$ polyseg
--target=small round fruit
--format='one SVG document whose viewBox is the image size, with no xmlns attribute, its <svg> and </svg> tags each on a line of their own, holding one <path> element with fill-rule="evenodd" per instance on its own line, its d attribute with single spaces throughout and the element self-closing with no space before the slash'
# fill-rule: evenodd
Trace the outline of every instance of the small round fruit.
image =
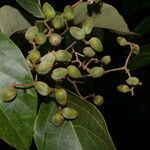
<svg viewBox="0 0 150 150">
<path fill-rule="evenodd" d="M 61 80 L 63 77 L 64 79 L 67 74 L 67 70 L 64 68 L 60 68 L 62 67 L 54 69 L 51 75 L 51 78 L 56 81 Z"/>
<path fill-rule="evenodd" d="M 92 32 L 93 26 L 93 20 L 90 18 L 86 19 L 83 23 L 82 28 L 84 30 L 85 34 L 90 34 Z"/>
<path fill-rule="evenodd" d="M 120 46 L 124 46 L 128 45 L 128 44 L 127 40 L 123 37 L 117 37 L 117 42 Z"/>
<path fill-rule="evenodd" d="M 63 16 L 59 15 L 55 16 L 55 17 L 52 22 L 52 24 L 55 29 L 59 29 L 63 27 L 64 27 L 64 20 Z"/>
<path fill-rule="evenodd" d="M 43 62 L 49 62 L 52 66 L 54 64 L 55 60 L 55 56 L 53 52 L 49 52 L 49 53 L 45 55 L 42 57 L 41 57 L 40 61 Z"/>
<path fill-rule="evenodd" d="M 51 20 L 54 18 L 56 13 L 54 9 L 49 3 L 45 2 L 42 8 L 43 13 L 46 19 Z"/>
<path fill-rule="evenodd" d="M 41 55 L 39 51 L 36 49 L 32 49 L 34 50 L 29 51 L 28 59 L 32 62 L 36 62 L 40 59 Z"/>
<path fill-rule="evenodd" d="M 49 43 L 54 46 L 57 46 L 61 43 L 62 39 L 60 35 L 56 33 L 55 33 L 51 34 L 51 36 L 49 38 Z"/>
<path fill-rule="evenodd" d="M 70 77 L 75 78 L 80 78 L 81 77 L 81 73 L 79 69 L 73 65 L 71 65 L 67 67 L 67 72 Z"/>
<path fill-rule="evenodd" d="M 118 87 L 117 85 L 117 90 L 122 93 L 126 93 L 130 92 L 130 88 L 126 85 L 119 85 Z"/>
<path fill-rule="evenodd" d="M 38 30 L 37 26 L 33 26 L 31 27 L 27 30 L 25 34 L 25 38 L 29 41 L 33 41 L 37 34 L 38 34 Z"/>
<path fill-rule="evenodd" d="M 105 71 L 102 67 L 93 67 L 93 68 L 89 70 L 89 75 L 94 78 L 98 78 L 104 75 Z"/>
<path fill-rule="evenodd" d="M 74 119 L 78 117 L 78 112 L 74 109 L 70 107 L 65 107 L 67 108 L 62 109 L 61 114 L 62 112 L 63 117 L 67 119 Z"/>
<path fill-rule="evenodd" d="M 12 100 L 16 97 L 17 93 L 16 88 L 12 87 L 8 87 L 4 89 L 3 92 L 3 97 L 2 95 L 3 101 L 8 102 Z"/>
<path fill-rule="evenodd" d="M 98 52 L 102 52 L 103 50 L 103 46 L 100 40 L 101 39 L 96 38 L 98 37 L 93 37 L 88 41 L 88 45 L 89 43 L 90 45 L 94 50 Z"/>
<path fill-rule="evenodd" d="M 86 47 L 83 49 L 83 53 L 85 56 L 91 58 L 89 57 L 94 57 L 95 55 L 95 51 L 90 47 Z"/>
<path fill-rule="evenodd" d="M 59 51 L 55 52 L 56 61 L 65 62 L 70 62 L 72 58 L 72 56 L 68 51 L 64 50 L 57 50 Z"/>
<path fill-rule="evenodd" d="M 137 55 L 139 54 L 140 50 L 140 48 L 138 44 L 134 44 L 133 49 L 132 47 L 132 52 Z"/>
<path fill-rule="evenodd" d="M 70 27 L 70 32 L 73 37 L 78 40 L 83 40 L 85 37 L 85 33 L 83 29 L 76 27 L 72 26 L 74 27 Z"/>
<path fill-rule="evenodd" d="M 67 101 L 67 94 L 66 90 L 62 89 L 62 88 L 58 89 L 55 89 L 55 97 L 58 104 L 62 105 L 66 105 Z"/>
<path fill-rule="evenodd" d="M 102 105 L 104 101 L 104 98 L 100 95 L 96 95 L 93 100 L 94 104 L 98 106 Z"/>
<path fill-rule="evenodd" d="M 35 43 L 38 43 L 36 44 L 41 45 L 45 43 L 47 39 L 46 35 L 42 33 L 38 33 L 35 37 L 35 40 L 34 38 Z"/>
<path fill-rule="evenodd" d="M 74 12 L 73 8 L 69 5 L 67 5 L 64 9 L 63 14 L 64 18 L 68 21 L 72 20 L 74 17 Z"/>
<path fill-rule="evenodd" d="M 52 118 L 52 123 L 56 126 L 60 126 L 62 123 L 64 119 L 64 118 L 60 112 L 59 112 L 55 114 L 54 114 Z"/>
<path fill-rule="evenodd" d="M 106 65 L 108 65 L 111 61 L 111 56 L 107 55 L 105 56 L 103 56 L 101 60 L 102 63 Z"/>
<path fill-rule="evenodd" d="M 127 84 L 130 85 L 135 86 L 139 84 L 140 82 L 138 78 L 136 77 L 129 77 L 126 81 Z"/>
</svg>

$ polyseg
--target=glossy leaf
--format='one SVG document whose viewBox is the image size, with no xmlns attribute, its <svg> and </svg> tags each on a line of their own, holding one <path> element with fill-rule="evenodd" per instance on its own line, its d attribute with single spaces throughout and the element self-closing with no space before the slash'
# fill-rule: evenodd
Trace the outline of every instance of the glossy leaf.
<svg viewBox="0 0 150 150">
<path fill-rule="evenodd" d="M 2 92 L 4 88 L 9 86 L 13 84 L 14 83 L 31 83 L 33 79 L 27 66 L 24 58 L 17 46 L 6 36 L 0 32 L 0 95 L 1 99 L 0 106 L 0 138 L 7 142 L 10 145 L 16 148 L 17 149 L 29 149 L 30 145 L 32 141 L 33 129 L 34 122 L 36 117 L 37 102 L 37 98 L 35 90 L 31 88 L 25 90 L 21 89 L 17 89 L 17 97 L 10 102 L 3 102 L 2 97 Z"/>
<path fill-rule="evenodd" d="M 108 130 L 105 121 L 102 116 L 101 114 L 93 105 L 86 101 L 71 93 L 69 94 L 68 95 L 68 102 L 67 106 L 72 108 L 76 110 L 79 114 L 79 115 L 76 119 L 72 120 L 64 120 L 64 121 L 59 127 L 55 127 L 52 123 L 52 118 L 54 114 L 58 111 L 57 105 L 52 101 L 52 97 L 49 103 L 44 103 L 41 105 L 37 120 L 36 121 L 34 129 L 35 131 L 34 137 L 38 150 L 44 150 L 49 149 L 58 150 L 99 150 L 97 149 L 104 150 L 115 150 L 112 140 L 108 132 Z"/>
</svg>

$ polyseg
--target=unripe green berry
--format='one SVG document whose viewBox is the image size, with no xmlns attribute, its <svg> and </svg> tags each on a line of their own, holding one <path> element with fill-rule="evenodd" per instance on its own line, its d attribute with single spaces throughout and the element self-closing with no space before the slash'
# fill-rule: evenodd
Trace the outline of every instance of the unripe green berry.
<svg viewBox="0 0 150 150">
<path fill-rule="evenodd" d="M 41 62 L 49 62 L 52 66 L 54 64 L 55 60 L 55 55 L 52 51 L 51 54 L 49 51 L 49 53 L 45 55 L 42 57 L 41 56 L 41 60 L 40 58 Z"/>
<path fill-rule="evenodd" d="M 136 77 L 129 77 L 126 81 L 127 84 L 130 85 L 135 86 L 139 84 L 140 82 L 138 78 Z"/>
<path fill-rule="evenodd" d="M 36 44 L 41 45 L 45 43 L 47 39 L 46 35 L 42 33 L 38 33 L 35 37 L 35 40 L 34 38 L 35 43 L 38 43 Z"/>
<path fill-rule="evenodd" d="M 64 18 L 68 21 L 72 20 L 74 17 L 74 12 L 73 8 L 69 5 L 65 6 L 63 13 Z"/>
<path fill-rule="evenodd" d="M 65 62 L 70 62 L 72 58 L 72 56 L 68 51 L 64 50 L 59 50 L 55 53 L 56 61 Z"/>
<path fill-rule="evenodd" d="M 95 51 L 90 47 L 85 47 L 83 50 L 83 54 L 88 57 L 91 58 L 89 57 L 94 57 L 95 55 Z"/>
<path fill-rule="evenodd" d="M 88 45 L 89 43 L 90 45 L 94 50 L 98 52 L 102 52 L 103 50 L 103 46 L 100 40 L 101 39 L 96 38 L 98 37 L 93 37 L 88 41 Z"/>
<path fill-rule="evenodd" d="M 3 101 L 8 102 L 12 100 L 16 97 L 17 93 L 16 88 L 12 87 L 8 87 L 4 89 L 3 92 L 3 97 L 2 95 Z"/>
<path fill-rule="evenodd" d="M 73 65 L 71 65 L 67 67 L 67 72 L 70 77 L 75 78 L 80 78 L 81 77 L 81 73 L 79 69 Z"/>
<path fill-rule="evenodd" d="M 55 29 L 59 29 L 63 27 L 64 27 L 64 19 L 62 15 L 59 15 L 55 16 L 55 17 L 52 22 L 52 24 Z"/>
<path fill-rule="evenodd" d="M 128 44 L 127 40 L 123 37 L 117 37 L 117 42 L 120 46 L 124 46 L 128 45 Z"/>
<path fill-rule="evenodd" d="M 62 105 L 66 105 L 67 101 L 67 94 L 66 90 L 62 89 L 62 88 L 58 89 L 55 89 L 55 97 L 58 104 Z"/>
<path fill-rule="evenodd" d="M 104 98 L 100 95 L 96 95 L 93 100 L 94 104 L 98 106 L 102 105 L 104 101 Z"/>
<path fill-rule="evenodd" d="M 33 68 L 33 64 L 32 63 L 27 56 L 26 61 L 26 62 L 30 69 Z"/>
<path fill-rule="evenodd" d="M 93 68 L 89 70 L 89 75 L 94 78 L 98 78 L 104 75 L 105 71 L 102 67 L 93 67 Z"/>
<path fill-rule="evenodd" d="M 51 77 L 52 79 L 57 81 L 62 79 L 63 77 L 64 79 L 67 74 L 67 70 L 64 68 L 57 68 L 55 69 L 54 69 L 51 75 Z"/>
<path fill-rule="evenodd" d="M 86 19 L 83 23 L 82 28 L 84 30 L 85 34 L 90 34 L 92 32 L 93 26 L 93 20 L 90 18 Z"/>
<path fill-rule="evenodd" d="M 131 90 L 130 89 L 127 85 L 119 85 L 118 87 L 117 85 L 117 90 L 122 93 L 127 93 Z"/>
<path fill-rule="evenodd" d="M 49 3 L 45 2 L 42 8 L 43 13 L 46 19 L 51 20 L 54 18 L 56 13 L 54 9 Z"/>
<path fill-rule="evenodd" d="M 64 118 L 60 112 L 56 113 L 55 115 L 53 115 L 52 119 L 52 123 L 56 126 L 60 126 L 62 123 L 64 119 Z"/>
<path fill-rule="evenodd" d="M 76 27 L 70 27 L 70 32 L 73 37 L 78 40 L 83 40 L 85 37 L 85 33 L 83 29 Z"/>
<path fill-rule="evenodd" d="M 65 107 L 67 108 L 62 109 L 61 114 L 62 112 L 63 117 L 67 119 L 74 119 L 78 117 L 78 112 L 74 109 L 70 107 Z"/>
<path fill-rule="evenodd" d="M 132 52 L 137 55 L 139 54 L 140 50 L 140 48 L 138 44 L 134 44 L 133 49 L 132 47 Z"/>
<path fill-rule="evenodd" d="M 28 59 L 32 61 L 30 62 L 35 62 L 39 60 L 41 56 L 40 52 L 36 49 L 32 49 L 34 50 L 29 51 Z"/>
<path fill-rule="evenodd" d="M 107 55 L 105 56 L 103 56 L 101 60 L 102 63 L 106 65 L 108 65 L 111 61 L 111 56 Z"/>
<path fill-rule="evenodd" d="M 38 28 L 35 26 L 33 26 L 31 27 L 27 30 L 25 34 L 25 38 L 29 41 L 33 41 L 36 36 L 38 33 Z"/>
<path fill-rule="evenodd" d="M 57 46 L 61 43 L 62 39 L 60 35 L 56 33 L 55 33 L 51 34 L 51 36 L 49 38 L 49 43 L 54 46 Z"/>
</svg>

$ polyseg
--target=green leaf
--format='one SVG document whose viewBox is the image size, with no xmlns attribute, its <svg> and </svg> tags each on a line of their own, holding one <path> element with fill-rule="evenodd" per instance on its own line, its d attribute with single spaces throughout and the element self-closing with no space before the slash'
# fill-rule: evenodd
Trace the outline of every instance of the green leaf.
<svg viewBox="0 0 150 150">
<path fill-rule="evenodd" d="M 129 62 L 129 68 L 132 70 L 134 70 L 145 66 L 150 64 L 150 44 L 146 45 L 145 45 L 141 47 L 140 53 L 136 56 L 133 57 Z"/>
<path fill-rule="evenodd" d="M 13 100 L 10 102 L 4 102 L 2 101 L 2 97 L 3 93 L 2 92 L 4 88 L 9 86 L 13 84 L 14 83 L 31 83 L 33 80 L 29 70 L 25 62 L 25 60 L 23 56 L 17 46 L 6 36 L 2 33 L 0 31 L 0 95 L 1 99 L 0 106 L 0 138 L 7 142 L 10 145 L 16 148 L 17 149 L 29 149 L 30 145 L 32 141 L 33 132 L 33 128 L 34 122 L 36 118 L 37 100 L 37 96 L 35 90 L 31 88 L 25 90 L 21 89 L 17 89 L 17 97 Z"/>
<path fill-rule="evenodd" d="M 44 17 L 40 6 L 40 1 L 38 0 L 16 0 L 19 5 L 20 5 L 27 11 L 33 15 L 38 18 L 43 18 Z"/>
<path fill-rule="evenodd" d="M 50 149 L 57 150 L 98 150 L 115 150 L 112 140 L 108 132 L 108 130 L 105 121 L 102 116 L 101 114 L 93 105 L 86 101 L 73 94 L 68 94 L 68 106 L 78 111 L 79 115 L 79 117 L 73 120 L 65 120 L 59 127 L 55 127 L 52 123 L 52 116 L 58 111 L 58 107 L 52 99 L 48 102 L 41 105 L 40 109 L 35 125 L 34 129 L 35 131 L 34 137 L 38 150 L 46 150 Z"/>
<path fill-rule="evenodd" d="M 103 4 L 101 8 L 100 7 L 100 12 L 96 14 L 94 13 L 90 16 L 93 20 L 94 24 L 94 27 L 98 27 L 112 30 L 117 31 L 119 33 L 123 34 L 130 33 L 130 32 L 126 23 L 122 16 L 119 13 L 114 7 L 108 4 L 104 3 Z M 87 3 L 85 2 L 79 4 L 74 8 L 75 16 L 74 20 L 75 24 L 78 24 L 83 23 L 88 16 L 88 10 Z"/>
<path fill-rule="evenodd" d="M 29 23 L 22 15 L 18 10 L 12 7 L 8 6 L 4 6 L 0 8 L 0 30 L 4 33 L 10 36 L 12 34 L 17 31 L 25 29 L 30 27 L 30 24 Z"/>
</svg>

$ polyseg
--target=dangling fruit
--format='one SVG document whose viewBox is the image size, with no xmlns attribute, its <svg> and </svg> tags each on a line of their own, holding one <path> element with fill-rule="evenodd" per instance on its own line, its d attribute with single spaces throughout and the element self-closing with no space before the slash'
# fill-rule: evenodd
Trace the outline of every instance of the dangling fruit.
<svg viewBox="0 0 150 150">
<path fill-rule="evenodd" d="M 83 40 L 85 37 L 85 33 L 83 29 L 76 27 L 70 27 L 70 32 L 73 37 L 78 40 Z"/>
<path fill-rule="evenodd" d="M 125 93 L 130 92 L 130 88 L 126 85 L 119 85 L 118 87 L 117 85 L 117 90 L 122 93 Z"/>
<path fill-rule="evenodd" d="M 71 65 L 67 67 L 67 72 L 70 77 L 75 78 L 80 78 L 81 77 L 81 73 L 79 69 L 73 65 Z"/>
<path fill-rule="evenodd" d="M 49 3 L 45 2 L 42 8 L 43 13 L 46 19 L 51 20 L 54 18 L 56 13 L 54 9 Z"/>
<path fill-rule="evenodd" d="M 46 83 L 39 81 L 35 83 L 35 88 L 38 92 L 40 95 L 45 96 L 49 95 L 53 90 L 53 89 L 49 87 Z"/>
<path fill-rule="evenodd" d="M 140 50 L 140 48 L 138 44 L 134 44 L 133 49 L 132 47 L 132 52 L 137 55 L 139 54 Z"/>
<path fill-rule="evenodd" d="M 95 51 L 90 47 L 86 47 L 83 49 L 83 53 L 85 56 L 91 58 L 89 57 L 94 57 L 95 55 Z"/>
<path fill-rule="evenodd" d="M 38 33 L 38 28 L 35 26 L 30 27 L 27 31 L 26 30 L 25 37 L 27 40 L 32 42 Z"/>
<path fill-rule="evenodd" d="M 74 12 L 73 8 L 69 5 L 67 5 L 64 9 L 63 14 L 64 18 L 68 21 L 72 20 L 74 17 Z"/>
<path fill-rule="evenodd" d="M 49 38 L 49 43 L 54 46 L 57 46 L 61 43 L 62 39 L 60 35 L 56 33 L 55 33 L 51 34 L 51 36 Z"/>
<path fill-rule="evenodd" d="M 57 50 L 59 51 L 55 52 L 56 61 L 65 62 L 70 62 L 72 58 L 72 56 L 68 51 L 64 50 Z"/>
<path fill-rule="evenodd" d="M 32 49 L 34 50 L 29 51 L 28 59 L 32 62 L 36 62 L 40 59 L 41 55 L 39 51 L 36 49 Z"/>
<path fill-rule="evenodd" d="M 130 85 L 135 86 L 139 84 L 140 82 L 138 78 L 136 77 L 129 77 L 126 81 L 127 84 Z"/>
<path fill-rule="evenodd" d="M 111 56 L 107 55 L 105 56 L 103 56 L 101 60 L 102 63 L 106 65 L 108 65 L 111 61 Z"/>
<path fill-rule="evenodd" d="M 74 109 L 70 107 L 65 107 L 67 108 L 62 109 L 61 114 L 62 112 L 63 117 L 67 119 L 74 119 L 78 117 L 78 112 Z"/>
<path fill-rule="evenodd" d="M 90 34 L 92 32 L 93 26 L 93 20 L 90 18 L 86 19 L 83 23 L 82 28 L 84 30 L 85 34 Z"/>
<path fill-rule="evenodd" d="M 55 17 L 52 22 L 52 24 L 55 29 L 59 29 L 63 27 L 64 27 L 64 19 L 62 15 L 59 15 L 55 16 Z"/>
<path fill-rule="evenodd" d="M 16 88 L 12 87 L 8 87 L 4 89 L 3 92 L 3 97 L 2 95 L 3 101 L 8 102 L 12 100 L 16 97 L 17 93 Z"/>
<path fill-rule="evenodd" d="M 55 89 L 55 97 L 58 104 L 62 105 L 66 105 L 67 101 L 67 94 L 66 90 L 62 89 L 62 88 L 58 89 Z"/>
<path fill-rule="evenodd" d="M 93 68 L 89 70 L 89 75 L 94 78 L 98 78 L 104 75 L 105 71 L 102 67 L 93 67 Z"/>
<path fill-rule="evenodd" d="M 54 69 L 51 75 L 51 78 L 56 81 L 61 80 L 63 77 L 64 79 L 67 74 L 67 70 L 64 68 L 57 68 L 55 69 Z"/>
<path fill-rule="evenodd" d="M 127 40 L 123 37 L 117 37 L 117 42 L 120 46 L 124 46 L 128 45 L 128 44 Z"/>
<path fill-rule="evenodd" d="M 38 33 L 35 38 L 34 40 L 36 44 L 37 43 L 39 45 L 41 45 L 45 43 L 47 39 L 46 35 L 42 33 Z"/>
<path fill-rule="evenodd" d="M 62 123 L 64 119 L 64 118 L 60 112 L 59 112 L 55 114 L 54 114 L 52 118 L 52 123 L 56 126 L 60 126 Z"/>
<path fill-rule="evenodd" d="M 53 67 L 53 65 L 55 61 L 55 54 L 53 52 L 49 52 L 49 53 L 45 55 L 42 57 L 41 57 L 40 61 L 43 62 L 49 62 Z"/>
<path fill-rule="evenodd" d="M 90 45 L 94 50 L 98 52 L 102 52 L 103 50 L 103 46 L 100 40 L 101 39 L 96 38 L 98 37 L 93 37 L 88 41 L 88 45 L 89 43 Z"/>
<path fill-rule="evenodd" d="M 96 95 L 93 100 L 94 104 L 98 106 L 102 105 L 104 101 L 104 98 L 100 95 Z"/>
</svg>

